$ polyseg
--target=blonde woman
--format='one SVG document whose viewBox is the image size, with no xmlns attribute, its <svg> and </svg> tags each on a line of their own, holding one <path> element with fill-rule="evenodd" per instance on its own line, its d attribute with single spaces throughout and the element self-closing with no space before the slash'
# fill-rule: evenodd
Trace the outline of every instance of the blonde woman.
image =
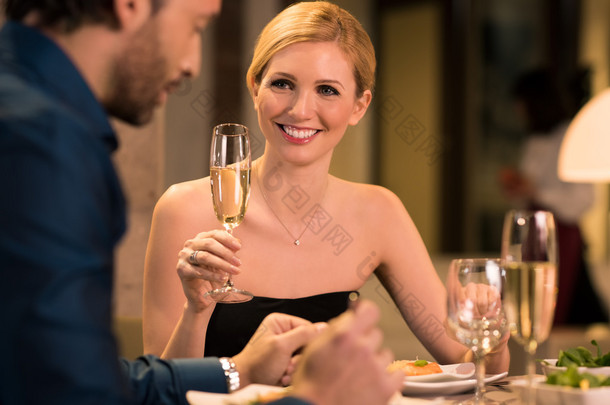
<svg viewBox="0 0 610 405">
<path fill-rule="evenodd" d="M 245 219 L 232 236 L 220 229 L 212 206 L 209 177 L 174 185 L 162 197 L 156 206 L 147 254 L 144 293 L 144 326 L 145 350 L 168 357 L 229 356 L 239 351 L 267 313 L 277 311 L 305 317 L 314 322 L 328 320 L 346 309 L 349 294 L 359 289 L 374 272 L 391 295 L 413 332 L 440 363 L 453 363 L 467 360 L 471 354 L 444 332 L 443 323 L 446 316 L 445 290 L 435 271 L 420 235 L 400 200 L 390 191 L 382 187 L 345 181 L 328 174 L 334 149 L 343 137 L 348 126 L 356 125 L 365 114 L 372 98 L 376 62 L 372 43 L 359 22 L 348 12 L 330 2 L 298 2 L 277 15 L 263 30 L 256 45 L 247 80 L 261 130 L 266 140 L 264 153 L 253 165 L 251 196 Z M 239 304 L 224 304 L 202 299 L 203 294 L 222 282 L 230 273 L 235 285 L 256 295 L 252 301 Z M 488 357 L 488 369 L 491 373 L 508 369 L 508 351 L 505 344 Z M 360 265 L 369 256 L 371 265 Z"/>
</svg>

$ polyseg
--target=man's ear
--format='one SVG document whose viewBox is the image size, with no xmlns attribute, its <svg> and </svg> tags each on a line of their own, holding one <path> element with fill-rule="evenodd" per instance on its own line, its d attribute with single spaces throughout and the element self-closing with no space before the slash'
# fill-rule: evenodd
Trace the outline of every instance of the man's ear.
<svg viewBox="0 0 610 405">
<path fill-rule="evenodd" d="M 128 31 L 137 30 L 145 22 L 150 18 L 151 12 L 151 7 L 150 0 L 114 0 L 115 11 L 120 28 Z"/>
</svg>

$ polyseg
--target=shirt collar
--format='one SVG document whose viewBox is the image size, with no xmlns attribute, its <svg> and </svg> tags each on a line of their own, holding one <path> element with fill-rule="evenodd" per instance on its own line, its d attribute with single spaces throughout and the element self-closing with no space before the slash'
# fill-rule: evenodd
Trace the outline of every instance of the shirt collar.
<svg viewBox="0 0 610 405">
<path fill-rule="evenodd" d="M 106 144 L 112 153 L 119 145 L 114 131 L 108 119 L 107 114 L 76 67 L 69 58 L 56 43 L 38 30 L 14 21 L 6 21 L 0 31 L 0 59 L 27 69 L 26 73 L 42 87 L 60 100 L 68 107 L 72 109 L 82 118 L 89 122 L 95 130 L 94 136 L 101 138 Z"/>
</svg>

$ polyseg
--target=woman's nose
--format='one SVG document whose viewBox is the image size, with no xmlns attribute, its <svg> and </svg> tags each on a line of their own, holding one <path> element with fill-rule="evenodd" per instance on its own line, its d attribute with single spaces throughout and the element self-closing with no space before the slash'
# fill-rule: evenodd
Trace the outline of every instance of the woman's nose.
<svg viewBox="0 0 610 405">
<path fill-rule="evenodd" d="M 292 106 L 291 105 L 290 113 L 294 116 L 301 119 L 306 119 L 311 117 L 315 109 L 315 103 L 314 96 L 311 92 L 307 91 L 300 91 L 295 94 Z"/>
</svg>

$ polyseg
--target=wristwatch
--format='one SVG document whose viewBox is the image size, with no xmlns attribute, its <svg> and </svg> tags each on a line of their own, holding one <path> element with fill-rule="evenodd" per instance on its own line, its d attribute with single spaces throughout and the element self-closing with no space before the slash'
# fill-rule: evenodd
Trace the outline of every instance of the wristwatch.
<svg viewBox="0 0 610 405">
<path fill-rule="evenodd" d="M 240 380 L 239 373 L 236 368 L 236 366 L 232 358 L 227 357 L 223 357 L 219 359 L 222 368 L 224 372 L 227 384 L 228 392 L 231 393 L 239 389 L 240 387 Z"/>
</svg>

